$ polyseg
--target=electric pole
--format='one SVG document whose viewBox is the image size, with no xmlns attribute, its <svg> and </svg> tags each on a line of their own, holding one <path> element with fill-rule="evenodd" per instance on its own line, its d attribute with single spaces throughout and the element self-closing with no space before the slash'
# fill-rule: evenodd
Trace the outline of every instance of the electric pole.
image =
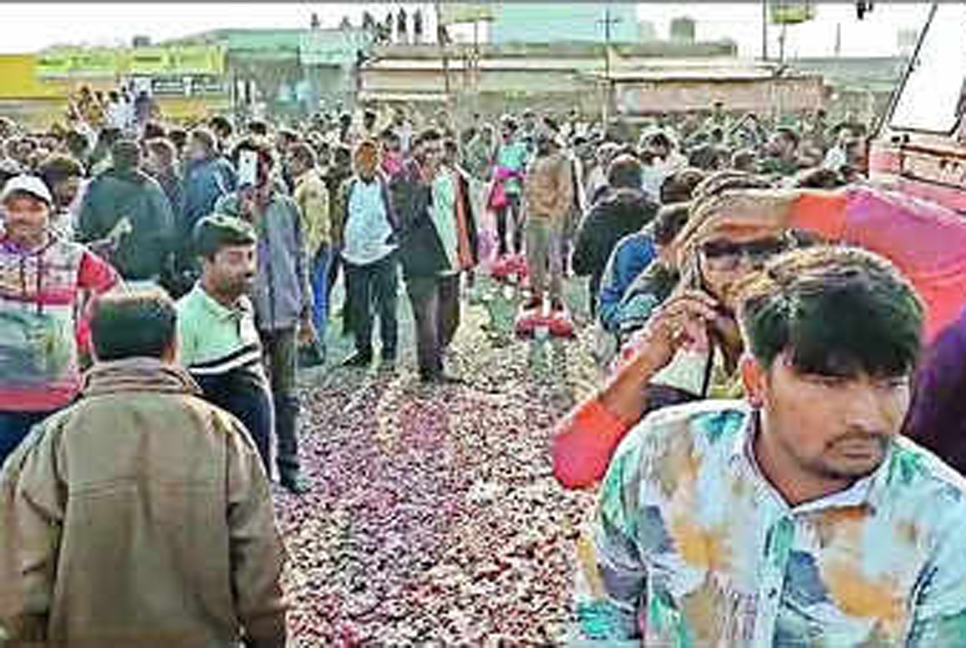
<svg viewBox="0 0 966 648">
<path fill-rule="evenodd" d="M 605 100 L 603 108 L 603 120 L 605 124 L 608 122 L 611 111 L 612 113 L 613 99 L 611 76 L 611 63 L 610 59 L 611 39 L 611 26 L 621 22 L 620 18 L 612 17 L 610 11 L 609 4 L 605 6 L 605 15 L 603 20 L 598 20 L 597 24 L 603 24 L 604 28 L 605 44 L 604 48 L 605 80 Z"/>
<path fill-rule="evenodd" d="M 768 61 L 768 4 L 769 0 L 762 0 L 762 52 L 761 57 L 763 61 Z"/>
</svg>

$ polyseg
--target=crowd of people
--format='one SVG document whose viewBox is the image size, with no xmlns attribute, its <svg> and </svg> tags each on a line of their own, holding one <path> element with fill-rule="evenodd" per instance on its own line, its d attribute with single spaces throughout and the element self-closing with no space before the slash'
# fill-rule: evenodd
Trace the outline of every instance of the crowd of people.
<svg viewBox="0 0 966 648">
<path fill-rule="evenodd" d="M 298 367 L 323 365 L 397 372 L 400 364 L 399 295 L 403 288 L 413 310 L 417 376 L 427 386 L 465 382 L 446 366 L 447 350 L 459 328 L 464 294 L 488 267 L 517 257 L 528 267 L 522 309 L 565 312 L 564 280 L 586 276 L 596 358 L 607 375 L 598 391 L 560 421 L 552 448 L 553 472 L 564 488 L 599 488 L 599 504 L 577 548 L 574 640 L 679 645 L 958 645 L 966 641 L 966 535 L 958 531 L 966 517 L 966 446 L 959 394 L 966 378 L 960 343 L 966 331 L 966 221 L 948 209 L 874 186 L 864 179 L 864 126 L 847 117 L 831 126 L 822 110 L 789 120 L 730 114 L 720 101 L 703 114 L 658 115 L 637 129 L 622 121 L 602 125 L 578 112 L 472 115 L 459 124 L 445 108 L 427 116 L 398 106 L 317 115 L 295 126 L 215 117 L 189 127 L 166 122 L 154 109 L 111 92 L 106 105 L 87 89 L 71 105 L 66 127 L 35 134 L 7 119 L 0 126 L 0 640 L 102 644 L 150 636 L 202 645 L 284 646 L 285 605 L 278 579 L 286 556 L 273 521 L 270 477 L 297 496 L 311 488 L 300 471 Z M 333 288 L 342 277 L 341 331 L 353 337 L 354 353 L 335 360 L 326 347 Z"/>
</svg>

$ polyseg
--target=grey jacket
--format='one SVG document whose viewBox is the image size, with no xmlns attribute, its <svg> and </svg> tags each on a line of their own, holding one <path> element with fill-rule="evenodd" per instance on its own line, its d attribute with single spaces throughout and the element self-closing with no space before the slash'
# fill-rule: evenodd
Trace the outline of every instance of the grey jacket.
<svg viewBox="0 0 966 648">
<path fill-rule="evenodd" d="M 307 253 L 301 229 L 298 208 L 294 200 L 275 190 L 265 213 L 253 223 L 258 236 L 257 252 L 258 268 L 252 295 L 258 330 L 275 331 L 294 328 L 302 317 L 312 311 L 312 294 L 309 281 Z M 238 192 L 224 195 L 216 204 L 215 212 L 240 217 Z"/>
</svg>

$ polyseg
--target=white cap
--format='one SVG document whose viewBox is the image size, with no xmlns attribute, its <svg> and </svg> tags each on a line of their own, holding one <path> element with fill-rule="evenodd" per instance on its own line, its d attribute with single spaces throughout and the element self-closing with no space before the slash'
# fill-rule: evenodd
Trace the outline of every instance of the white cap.
<svg viewBox="0 0 966 648">
<path fill-rule="evenodd" d="M 4 184 L 2 192 L 0 195 L 0 202 L 5 203 L 14 193 L 26 193 L 46 202 L 48 206 L 53 204 L 53 199 L 50 192 L 44 182 L 39 178 L 35 176 L 25 175 L 19 175 L 10 179 Z"/>
</svg>

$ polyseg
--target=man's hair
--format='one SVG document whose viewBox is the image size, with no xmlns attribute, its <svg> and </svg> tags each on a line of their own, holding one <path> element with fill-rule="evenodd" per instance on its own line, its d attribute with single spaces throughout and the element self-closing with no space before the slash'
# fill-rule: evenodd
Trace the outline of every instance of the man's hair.
<svg viewBox="0 0 966 648">
<path fill-rule="evenodd" d="M 776 128 L 775 132 L 782 137 L 791 143 L 797 148 L 800 142 L 800 135 L 793 129 L 786 126 L 783 126 Z"/>
<path fill-rule="evenodd" d="M 660 200 L 662 204 L 670 204 L 690 201 L 696 187 L 706 176 L 706 172 L 693 167 L 686 167 L 671 173 L 663 182 L 660 189 Z"/>
<path fill-rule="evenodd" d="M 212 130 L 217 132 L 226 136 L 231 136 L 234 129 L 232 123 L 224 116 L 220 115 L 216 115 L 209 120 L 209 126 Z"/>
<path fill-rule="evenodd" d="M 128 170 L 137 168 L 140 161 L 141 151 L 139 143 L 135 140 L 127 138 L 121 138 L 114 142 L 111 147 L 111 154 L 114 167 L 120 170 Z"/>
<path fill-rule="evenodd" d="M 264 164 L 271 169 L 274 165 L 275 160 L 272 147 L 263 139 L 255 136 L 247 136 L 237 143 L 232 152 L 232 162 L 237 168 L 240 161 L 241 152 L 245 150 L 254 151 L 257 155 L 260 163 Z"/>
<path fill-rule="evenodd" d="M 167 136 L 167 130 L 165 126 L 155 121 L 150 121 L 145 124 L 141 139 L 144 140 L 148 140 L 158 138 L 163 138 Z"/>
<path fill-rule="evenodd" d="M 73 177 L 83 178 L 84 174 L 84 168 L 78 160 L 70 155 L 55 154 L 46 158 L 39 167 L 39 175 L 48 188 L 52 190 L 54 185 L 67 179 Z"/>
<path fill-rule="evenodd" d="M 90 148 L 90 144 L 86 136 L 78 130 L 69 130 L 64 136 L 64 141 L 68 149 L 73 152 L 85 151 Z"/>
<path fill-rule="evenodd" d="M 655 242 L 659 245 L 665 246 L 670 244 L 687 223 L 690 216 L 690 203 L 686 202 L 665 204 L 660 207 L 650 227 Z"/>
<path fill-rule="evenodd" d="M 209 154 L 216 150 L 216 138 L 214 134 L 210 129 L 203 127 L 196 127 L 190 131 L 190 138 L 199 142 Z"/>
<path fill-rule="evenodd" d="M 250 120 L 247 125 L 247 129 L 250 134 L 261 136 L 268 136 L 268 126 L 266 122 L 259 120 Z"/>
<path fill-rule="evenodd" d="M 822 245 L 784 253 L 770 260 L 760 272 L 752 273 L 741 286 L 739 319 L 750 350 L 758 362 L 769 369 L 778 354 L 786 353 L 792 366 L 802 373 L 830 376 L 853 377 L 862 372 L 875 377 L 895 377 L 907 375 L 914 369 L 921 349 L 924 314 L 922 303 L 912 286 L 890 262 L 877 254 L 857 248 Z"/>
<path fill-rule="evenodd" d="M 353 160 L 355 158 L 365 151 L 369 151 L 378 158 L 380 155 L 380 148 L 377 142 L 371 139 L 363 139 L 358 142 L 352 153 Z"/>
<path fill-rule="evenodd" d="M 641 189 L 643 180 L 642 171 L 642 165 L 638 159 L 630 155 L 625 155 L 616 156 L 610 163 L 607 168 L 607 181 L 609 186 L 616 189 L 620 188 Z"/>
<path fill-rule="evenodd" d="M 730 165 L 732 169 L 743 171 L 747 168 L 753 167 L 757 159 L 756 152 L 750 148 L 743 148 L 735 151 L 731 157 Z"/>
<path fill-rule="evenodd" d="M 167 137 L 179 150 L 183 148 L 186 143 L 188 134 L 184 128 L 174 127 L 169 129 Z"/>
<path fill-rule="evenodd" d="M 277 136 L 281 139 L 290 140 L 292 143 L 300 141 L 300 136 L 298 132 L 292 129 L 288 128 L 280 128 L 277 132 Z"/>
<path fill-rule="evenodd" d="M 192 235 L 192 241 L 195 252 L 198 256 L 208 259 L 213 259 L 222 248 L 230 246 L 253 245 L 258 241 L 254 228 L 248 223 L 235 217 L 221 214 L 212 214 L 201 219 L 194 228 Z"/>
<path fill-rule="evenodd" d="M 773 183 L 768 178 L 742 171 L 734 170 L 723 170 L 709 174 L 699 183 L 694 188 L 692 196 L 695 202 L 703 202 L 720 194 L 725 191 L 741 189 L 765 189 L 773 187 Z"/>
<path fill-rule="evenodd" d="M 177 161 L 177 150 L 175 146 L 170 140 L 165 137 L 157 137 L 149 139 L 145 142 L 145 146 L 148 151 L 161 159 L 166 166 L 171 166 Z"/>
<path fill-rule="evenodd" d="M 317 155 L 311 146 L 304 142 L 297 142 L 289 147 L 288 152 L 290 156 L 309 167 L 314 168 L 317 164 Z"/>
<path fill-rule="evenodd" d="M 639 144 L 641 148 L 654 145 L 660 146 L 667 149 L 672 149 L 674 146 L 672 139 L 664 131 L 654 131 L 656 132 L 647 133 L 641 137 Z"/>
<path fill-rule="evenodd" d="M 434 128 L 427 128 L 420 132 L 415 138 L 413 142 L 413 146 L 416 147 L 428 141 L 434 141 L 443 139 L 443 134 L 438 130 Z"/>
<path fill-rule="evenodd" d="M 792 186 L 799 188 L 833 189 L 841 187 L 848 184 L 842 174 L 835 170 L 822 167 L 814 167 L 801 170 L 794 176 Z"/>
<path fill-rule="evenodd" d="M 97 360 L 110 361 L 134 357 L 149 357 L 160 358 L 176 339 L 176 311 L 174 302 L 161 288 L 130 291 L 115 291 L 102 295 L 95 301 L 91 323 L 93 345 Z"/>
</svg>

